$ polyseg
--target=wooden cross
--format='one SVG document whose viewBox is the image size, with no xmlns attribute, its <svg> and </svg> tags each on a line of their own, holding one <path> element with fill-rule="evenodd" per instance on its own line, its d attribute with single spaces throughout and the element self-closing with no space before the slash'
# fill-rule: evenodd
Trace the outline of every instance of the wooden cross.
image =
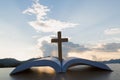
<svg viewBox="0 0 120 80">
<path fill-rule="evenodd" d="M 62 63 L 62 42 L 68 42 L 68 38 L 61 38 L 61 32 L 59 31 L 57 35 L 58 35 L 58 38 L 54 39 L 51 39 L 51 43 L 52 42 L 58 43 L 58 57 L 61 63 Z"/>
</svg>

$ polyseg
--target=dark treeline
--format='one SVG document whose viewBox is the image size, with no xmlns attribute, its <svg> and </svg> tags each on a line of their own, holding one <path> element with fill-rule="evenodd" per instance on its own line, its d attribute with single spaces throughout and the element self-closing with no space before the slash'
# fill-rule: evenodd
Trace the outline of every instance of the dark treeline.
<svg viewBox="0 0 120 80">
<path fill-rule="evenodd" d="M 5 59 L 0 59 L 0 67 L 15 67 L 21 64 L 23 62 L 12 58 L 3 58 Z"/>
<path fill-rule="evenodd" d="M 120 59 L 112 59 L 108 61 L 104 61 L 102 62 L 108 64 L 113 63 L 120 63 Z"/>
<path fill-rule="evenodd" d="M 32 58 L 28 60 L 24 61 L 20 61 L 16 59 L 12 58 L 3 58 L 5 59 L 0 59 L 0 68 L 9 67 L 15 67 L 19 65 L 24 63 L 25 62 L 37 59 L 39 58 Z"/>
</svg>

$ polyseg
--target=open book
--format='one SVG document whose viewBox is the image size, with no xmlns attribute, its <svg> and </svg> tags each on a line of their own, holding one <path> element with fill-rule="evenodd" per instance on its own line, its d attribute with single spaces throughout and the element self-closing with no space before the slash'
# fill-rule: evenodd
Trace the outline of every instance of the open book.
<svg viewBox="0 0 120 80">
<path fill-rule="evenodd" d="M 64 59 L 63 59 L 62 63 L 60 62 L 58 58 L 52 57 L 46 57 L 48 58 L 36 59 L 38 60 L 29 61 L 23 64 L 22 64 L 14 69 L 11 73 L 11 74 L 15 74 L 16 73 L 21 72 L 32 67 L 35 67 L 40 66 L 38 67 L 43 66 L 49 66 L 53 68 L 57 73 L 60 72 L 66 72 L 69 67 L 77 65 L 87 65 L 95 67 L 102 69 L 111 71 L 111 70 L 108 66 L 104 64 L 99 62 L 93 61 L 88 60 L 79 58 L 71 57 Z"/>
</svg>

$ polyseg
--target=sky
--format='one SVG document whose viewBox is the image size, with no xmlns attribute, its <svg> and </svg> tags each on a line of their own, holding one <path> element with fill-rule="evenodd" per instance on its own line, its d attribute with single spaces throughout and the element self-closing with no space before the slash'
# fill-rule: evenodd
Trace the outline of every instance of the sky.
<svg viewBox="0 0 120 80">
<path fill-rule="evenodd" d="M 120 4 L 119 6 L 120 0 L 11 0 L 13 1 L 7 0 L 1 0 L 0 3 L 0 58 L 15 58 L 19 60 L 26 60 L 30 58 L 42 57 L 49 56 L 57 56 L 57 44 L 53 43 L 50 42 L 52 38 L 56 37 L 57 33 L 57 31 L 62 31 L 62 36 L 65 37 L 69 38 L 69 42 L 67 43 L 63 43 L 63 56 L 66 57 L 77 57 L 84 58 L 92 60 L 105 60 L 116 59 L 120 59 Z"/>
</svg>

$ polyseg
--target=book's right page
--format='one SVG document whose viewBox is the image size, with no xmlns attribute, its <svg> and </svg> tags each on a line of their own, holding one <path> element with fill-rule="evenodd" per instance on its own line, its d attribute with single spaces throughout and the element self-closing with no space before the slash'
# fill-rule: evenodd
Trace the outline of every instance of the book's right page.
<svg viewBox="0 0 120 80">
<path fill-rule="evenodd" d="M 111 71 L 111 70 L 107 65 L 100 62 L 93 61 L 85 59 L 72 57 L 68 57 L 70 58 L 66 58 L 63 60 L 62 67 L 62 71 L 65 72 L 66 72 L 69 67 L 77 65 L 86 65 L 95 67 L 100 69 L 107 70 Z"/>
</svg>

